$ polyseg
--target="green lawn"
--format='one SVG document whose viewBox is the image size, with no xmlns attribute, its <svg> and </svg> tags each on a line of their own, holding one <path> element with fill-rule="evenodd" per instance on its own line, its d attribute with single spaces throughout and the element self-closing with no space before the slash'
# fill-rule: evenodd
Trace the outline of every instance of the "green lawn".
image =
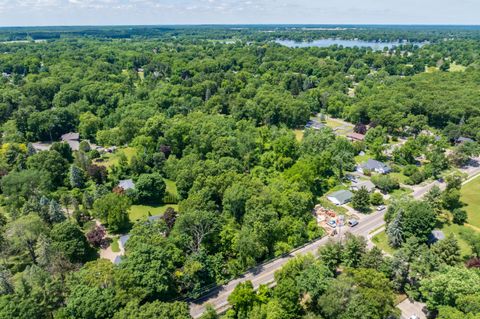
<svg viewBox="0 0 480 319">
<path fill-rule="evenodd" d="M 102 156 L 103 161 L 101 162 L 97 161 L 96 164 L 107 167 L 108 168 L 110 167 L 118 164 L 121 156 L 123 154 L 126 156 L 128 161 L 135 155 L 137 154 L 137 150 L 135 148 L 131 147 L 125 147 L 127 148 L 117 149 L 116 153 L 110 154 L 106 154 Z"/>
<path fill-rule="evenodd" d="M 389 174 L 391 176 L 396 178 L 399 182 L 399 183 L 404 184 L 406 184 L 406 182 L 408 179 L 408 177 L 401 173 L 397 172 L 393 172 Z"/>
<path fill-rule="evenodd" d="M 116 235 L 112 240 L 110 247 L 111 247 L 112 252 L 120 252 L 120 249 L 118 239 L 119 239 Z"/>
<path fill-rule="evenodd" d="M 366 153 L 365 151 L 365 155 L 356 155 L 354 159 L 357 164 L 361 164 L 367 161 L 369 160 L 367 159 L 373 159 L 373 155 L 371 154 L 367 151 Z"/>
<path fill-rule="evenodd" d="M 471 254 L 471 250 L 469 246 L 466 241 L 461 238 L 460 234 L 463 230 L 467 229 L 467 226 L 463 226 L 454 224 L 447 225 L 446 223 L 441 229 L 446 236 L 453 234 L 458 241 L 460 248 L 462 256 L 468 256 Z M 388 239 L 385 231 L 383 231 L 372 238 L 372 242 L 378 247 L 389 254 L 393 254 L 396 250 L 388 245 Z"/>
<path fill-rule="evenodd" d="M 471 250 L 467 242 L 462 239 L 460 235 L 460 234 L 463 230 L 467 229 L 467 226 L 454 224 L 453 223 L 449 225 L 446 225 L 448 224 L 443 225 L 442 230 L 446 236 L 453 234 L 458 241 L 461 251 L 462 256 L 467 256 L 471 254 Z"/>
<path fill-rule="evenodd" d="M 400 188 L 395 190 L 390 193 L 391 199 L 395 198 L 399 198 L 407 195 L 412 193 L 413 191 L 409 188 Z"/>
<path fill-rule="evenodd" d="M 154 206 L 156 205 L 151 206 L 147 205 L 132 205 L 130 209 L 129 214 L 130 221 L 134 222 L 141 219 L 145 218 L 150 215 L 153 216 L 162 215 L 168 207 L 171 207 L 178 211 L 178 205 L 172 205 L 168 204 L 170 205 L 162 205 Z"/>
<path fill-rule="evenodd" d="M 475 227 L 480 228 L 480 176 L 478 176 L 466 184 L 462 186 L 461 193 L 461 201 L 467 205 L 463 208 L 468 212 L 468 220 L 467 222 L 471 225 Z"/>
<path fill-rule="evenodd" d="M 379 233 L 372 238 L 372 242 L 379 248 L 391 255 L 393 255 L 395 251 L 395 249 L 389 246 L 388 243 L 388 239 L 385 231 L 383 231 Z"/>
</svg>

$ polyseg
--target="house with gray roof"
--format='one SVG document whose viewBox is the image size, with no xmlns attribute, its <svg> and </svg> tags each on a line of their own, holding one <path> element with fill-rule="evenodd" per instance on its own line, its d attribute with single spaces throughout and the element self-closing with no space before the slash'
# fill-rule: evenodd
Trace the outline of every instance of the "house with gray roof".
<svg viewBox="0 0 480 319">
<path fill-rule="evenodd" d="M 327 199 L 336 205 L 342 205 L 347 203 L 351 201 L 353 197 L 353 193 L 347 190 L 341 190 L 327 195 Z"/>
<path fill-rule="evenodd" d="M 69 133 L 67 133 L 61 136 L 61 139 L 62 141 L 67 143 L 73 151 L 78 151 L 80 147 L 80 137 L 79 133 L 71 132 Z"/>
<path fill-rule="evenodd" d="M 351 190 L 356 191 L 360 190 L 362 187 L 366 188 L 368 192 L 373 192 L 375 189 L 375 185 L 369 180 L 364 180 L 366 181 L 361 181 L 354 183 L 352 183 Z"/>
<path fill-rule="evenodd" d="M 373 159 L 369 159 L 368 161 L 357 166 L 357 170 L 358 172 L 363 174 L 366 170 L 382 174 L 386 174 L 390 172 L 391 172 L 391 168 L 386 164 L 382 162 Z"/>
</svg>

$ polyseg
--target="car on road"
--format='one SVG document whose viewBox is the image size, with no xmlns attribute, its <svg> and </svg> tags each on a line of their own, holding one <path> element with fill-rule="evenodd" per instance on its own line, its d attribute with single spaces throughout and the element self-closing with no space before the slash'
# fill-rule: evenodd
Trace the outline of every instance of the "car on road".
<svg viewBox="0 0 480 319">
<path fill-rule="evenodd" d="M 348 219 L 348 226 L 350 227 L 354 227 L 358 225 L 359 224 L 358 220 L 354 219 L 350 219 L 349 221 Z"/>
<path fill-rule="evenodd" d="M 381 211 L 385 210 L 386 206 L 384 205 L 380 205 L 377 207 L 377 211 Z"/>
<path fill-rule="evenodd" d="M 336 221 L 332 219 L 332 221 L 331 219 L 328 223 L 327 221 L 327 225 L 331 227 L 332 228 L 336 228 L 337 224 L 336 226 Z"/>
</svg>

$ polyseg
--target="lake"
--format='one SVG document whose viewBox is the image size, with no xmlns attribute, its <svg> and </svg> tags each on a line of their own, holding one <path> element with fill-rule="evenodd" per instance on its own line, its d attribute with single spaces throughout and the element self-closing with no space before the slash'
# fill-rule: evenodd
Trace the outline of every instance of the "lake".
<svg viewBox="0 0 480 319">
<path fill-rule="evenodd" d="M 404 44 L 408 44 L 408 42 L 379 42 L 359 40 L 353 40 L 335 39 L 329 38 L 331 39 L 321 39 L 308 42 L 299 42 L 292 40 L 276 40 L 275 42 L 282 45 L 292 48 L 320 47 L 327 47 L 335 45 L 346 47 L 369 47 L 375 50 L 382 50 L 386 47 L 390 48 Z M 410 43 L 419 46 L 422 46 L 426 43 Z"/>
</svg>

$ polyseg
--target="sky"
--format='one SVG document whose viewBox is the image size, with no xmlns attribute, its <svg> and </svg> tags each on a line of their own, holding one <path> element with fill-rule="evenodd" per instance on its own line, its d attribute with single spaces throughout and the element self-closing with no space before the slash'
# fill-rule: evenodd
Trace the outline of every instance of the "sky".
<svg viewBox="0 0 480 319">
<path fill-rule="evenodd" d="M 0 26 L 40 26 L 63 25 L 160 25 L 183 24 L 453 24 L 476 25 L 480 24 L 480 0 L 279 0 L 0 0 Z"/>
</svg>

